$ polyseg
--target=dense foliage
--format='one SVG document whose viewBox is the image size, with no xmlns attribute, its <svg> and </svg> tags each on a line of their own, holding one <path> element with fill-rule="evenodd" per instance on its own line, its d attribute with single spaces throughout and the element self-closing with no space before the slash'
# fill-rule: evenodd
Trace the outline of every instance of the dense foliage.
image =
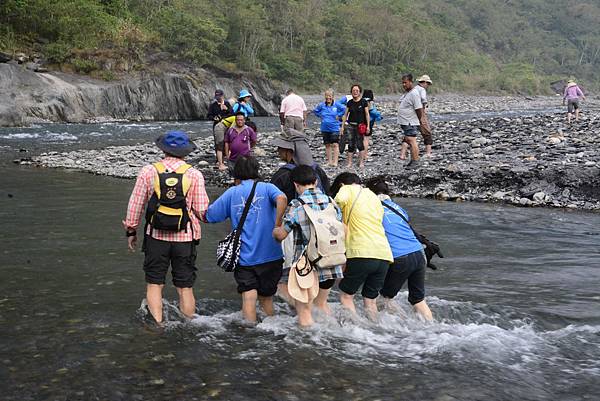
<svg viewBox="0 0 600 401">
<path fill-rule="evenodd" d="M 547 91 L 549 81 L 574 76 L 590 88 L 599 86 L 600 80 L 594 73 L 600 64 L 600 6 L 592 0 L 410 0 L 230 0 L 225 2 L 213 0 L 1 0 L 0 5 L 0 51 L 40 51 L 50 61 L 59 65 L 67 65 L 82 73 L 148 67 L 154 55 L 165 53 L 171 59 L 201 65 L 214 65 L 226 70 L 254 71 L 311 91 L 325 86 L 344 87 L 350 82 L 359 82 L 378 90 L 399 91 L 398 76 L 401 72 L 429 73 L 439 89 L 479 91 L 502 91 L 532 93 Z M 103 58 L 116 59 L 120 62 L 103 62 Z"/>
</svg>

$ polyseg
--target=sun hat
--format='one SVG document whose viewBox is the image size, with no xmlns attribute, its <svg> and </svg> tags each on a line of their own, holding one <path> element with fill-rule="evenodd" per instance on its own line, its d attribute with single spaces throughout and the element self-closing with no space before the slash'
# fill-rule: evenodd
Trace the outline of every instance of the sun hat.
<svg viewBox="0 0 600 401">
<path fill-rule="evenodd" d="M 244 89 L 242 89 L 239 94 L 238 99 L 244 98 L 247 97 L 252 97 L 248 90 Z"/>
<path fill-rule="evenodd" d="M 319 291 L 319 282 L 315 271 L 309 264 L 304 254 L 298 261 L 298 262 L 291 266 L 288 281 L 288 291 L 291 297 L 303 303 L 308 303 L 315 299 Z M 306 272 L 308 268 L 310 271 Z"/>
<path fill-rule="evenodd" d="M 417 82 L 426 82 L 430 84 L 434 84 L 433 83 L 431 79 L 428 75 L 423 75 L 417 79 Z"/>
<path fill-rule="evenodd" d="M 276 137 L 273 141 L 273 145 L 280 148 L 287 149 L 294 151 L 295 147 L 293 142 L 280 137 Z"/>
<path fill-rule="evenodd" d="M 170 131 L 161 135 L 156 139 L 155 143 L 159 149 L 163 150 L 164 152 L 177 157 L 184 157 L 198 148 L 183 131 Z"/>
</svg>

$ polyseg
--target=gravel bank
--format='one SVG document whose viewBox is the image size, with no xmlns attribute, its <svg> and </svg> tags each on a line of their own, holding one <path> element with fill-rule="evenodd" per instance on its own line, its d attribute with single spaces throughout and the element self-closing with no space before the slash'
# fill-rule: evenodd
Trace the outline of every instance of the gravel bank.
<svg viewBox="0 0 600 401">
<path fill-rule="evenodd" d="M 386 175 L 396 195 L 458 201 L 498 202 L 522 206 L 542 206 L 591 210 L 600 210 L 600 113 L 586 113 L 580 122 L 567 126 L 563 114 L 538 115 L 519 118 L 480 118 L 461 121 L 439 121 L 434 128 L 434 158 L 428 159 L 422 158 L 417 168 L 405 169 L 405 162 L 398 159 L 400 140 L 398 127 L 393 124 L 384 124 L 376 128 L 366 169 L 358 172 L 364 178 L 382 174 Z M 45 153 L 28 160 L 15 161 L 46 167 L 77 169 L 91 173 L 126 178 L 134 178 L 141 166 L 160 159 L 161 153 L 152 143 L 129 146 L 108 147 L 103 149 L 57 153 Z M 208 185 L 225 186 L 232 182 L 227 174 L 219 172 L 214 166 L 212 137 L 196 139 L 198 150 L 189 156 L 189 161 L 202 171 Z M 256 154 L 261 163 L 263 176 L 268 178 L 277 169 L 279 162 L 271 142 L 277 132 L 260 132 Z M 316 160 L 322 164 L 324 153 L 319 132 L 308 128 L 307 133 Z M 331 178 L 345 169 L 325 167 Z"/>
</svg>

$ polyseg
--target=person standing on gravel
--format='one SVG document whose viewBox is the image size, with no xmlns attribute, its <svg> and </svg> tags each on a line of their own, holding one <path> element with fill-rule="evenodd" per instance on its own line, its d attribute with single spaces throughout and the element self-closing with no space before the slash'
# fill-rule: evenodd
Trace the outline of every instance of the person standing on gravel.
<svg viewBox="0 0 600 401">
<path fill-rule="evenodd" d="M 242 113 L 246 119 L 254 115 L 254 110 L 250 102 L 252 96 L 248 90 L 244 89 L 239 92 L 238 101 L 233 105 L 232 110 L 232 114 Z"/>
<path fill-rule="evenodd" d="M 344 114 L 340 128 L 340 137 L 344 137 L 344 131 L 346 131 L 348 147 L 348 155 L 347 168 L 351 168 L 355 150 L 358 149 L 359 153 L 359 168 L 364 168 L 365 156 L 364 137 L 368 132 L 370 124 L 370 118 L 368 106 L 368 102 L 362 97 L 362 87 L 356 84 L 351 87 L 352 98 L 347 101 L 345 114 Z"/>
<path fill-rule="evenodd" d="M 329 166 L 337 167 L 339 156 L 339 141 L 340 119 L 343 115 L 345 111 L 345 106 L 335 102 L 334 97 L 333 89 L 327 89 L 324 94 L 325 100 L 317 105 L 313 111 L 314 115 L 321 119 L 320 129 L 325 147 L 326 158 L 328 167 Z"/>
<path fill-rule="evenodd" d="M 129 250 L 134 251 L 137 245 L 137 233 L 144 207 L 146 207 L 146 223 L 143 230 L 144 239 L 142 249 L 145 254 L 144 263 L 146 285 L 146 299 L 149 311 L 152 316 L 159 325 L 163 322 L 162 292 L 167 272 L 170 266 L 174 285 L 179 295 L 179 308 L 186 317 L 191 318 L 195 312 L 196 305 L 192 287 L 196 278 L 196 246 L 201 237 L 200 218 L 208 207 L 209 199 L 206 193 L 203 174 L 184 162 L 183 158 L 197 148 L 185 133 L 178 131 L 170 131 L 158 138 L 155 145 L 165 153 L 164 158 L 156 163 L 143 167 L 138 176 L 129 200 L 126 218 L 123 222 Z"/>
<path fill-rule="evenodd" d="M 224 99 L 224 91 L 217 89 L 214 95 L 214 101 L 210 104 L 207 117 L 209 120 L 213 120 L 213 133 L 217 163 L 219 170 L 224 170 L 226 167 L 223 162 L 224 138 L 224 134 L 226 130 L 231 124 L 228 125 L 224 124 L 217 126 L 224 119 L 232 114 L 232 106 L 228 101 Z"/>
<path fill-rule="evenodd" d="M 417 90 L 420 96 L 423 107 L 424 118 L 430 128 L 427 116 L 428 103 L 427 96 L 427 90 L 432 83 L 431 78 L 427 75 L 423 75 L 417 79 L 418 83 L 415 87 L 415 90 Z M 423 130 L 420 126 L 420 129 L 423 139 L 425 147 L 425 157 L 431 157 L 432 153 L 432 146 L 433 142 L 431 130 Z"/>
<path fill-rule="evenodd" d="M 224 136 L 224 155 L 228 158 L 229 164 L 232 170 L 236 160 L 239 156 L 250 156 L 257 141 L 257 135 L 255 131 L 245 123 L 245 118 L 243 112 L 238 112 L 235 116 L 235 124 L 227 130 Z"/>
<path fill-rule="evenodd" d="M 584 94 L 578 85 L 571 78 L 568 82 L 565 88 L 563 98 L 563 105 L 567 102 L 567 122 L 570 124 L 573 112 L 575 115 L 575 121 L 578 121 L 580 108 L 579 104 L 579 100 L 585 100 Z"/>
<path fill-rule="evenodd" d="M 282 128 L 289 128 L 301 131 L 306 128 L 307 108 L 303 98 L 294 93 L 292 89 L 287 89 L 286 96 L 281 103 L 279 115 Z"/>
<path fill-rule="evenodd" d="M 404 74 L 402 77 L 402 83 L 405 93 L 401 96 L 398 111 L 398 124 L 400 124 L 404 137 L 401 148 L 400 157 L 401 161 L 405 159 L 406 150 L 410 145 L 411 160 L 406 167 L 413 168 L 417 165 L 419 158 L 419 151 L 416 139 L 417 131 L 419 127 L 427 132 L 430 132 L 429 126 L 426 119 L 424 110 L 419 93 L 414 87 L 412 74 Z"/>
</svg>

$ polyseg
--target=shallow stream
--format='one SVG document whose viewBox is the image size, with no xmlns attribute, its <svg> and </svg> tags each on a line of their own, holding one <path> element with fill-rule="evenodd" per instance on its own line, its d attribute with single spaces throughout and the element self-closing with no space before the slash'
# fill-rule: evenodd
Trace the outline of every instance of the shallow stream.
<svg viewBox="0 0 600 401">
<path fill-rule="evenodd" d="M 244 327 L 239 314 L 240 303 L 232 276 L 214 267 L 215 244 L 229 231 L 228 225 L 203 226 L 203 239 L 199 245 L 198 278 L 195 286 L 199 317 L 183 324 L 176 311 L 176 293 L 169 283 L 166 293 L 169 322 L 164 334 L 147 329 L 138 316 L 144 293 L 141 253 L 127 253 L 121 223 L 133 181 L 74 172 L 13 165 L 9 160 L 25 142 L 3 143 L 0 182 L 0 274 L 0 399 L 9 400 L 427 400 L 597 400 L 600 389 L 600 215 L 571 211 L 400 199 L 419 229 L 440 244 L 447 258 L 436 261 L 441 270 L 427 272 L 428 299 L 436 321 L 426 325 L 414 316 L 403 292 L 396 299 L 397 310 L 383 313 L 379 324 L 352 320 L 340 310 L 335 291 L 332 298 L 335 318 L 319 317 L 313 330 L 298 330 L 292 310 L 278 300 L 276 317 L 264 318 L 257 327 Z M 49 126 L 76 138 L 91 126 Z M 68 142 L 44 143 L 37 137 L 33 147 L 63 149 L 73 145 Z M 139 128 L 153 138 L 157 132 L 150 123 Z M 97 146 L 100 142 L 87 144 L 89 133 L 76 146 Z M 209 191 L 212 199 L 223 190 L 214 188 Z M 1 129 L 0 138 L 17 130 Z"/>
</svg>

